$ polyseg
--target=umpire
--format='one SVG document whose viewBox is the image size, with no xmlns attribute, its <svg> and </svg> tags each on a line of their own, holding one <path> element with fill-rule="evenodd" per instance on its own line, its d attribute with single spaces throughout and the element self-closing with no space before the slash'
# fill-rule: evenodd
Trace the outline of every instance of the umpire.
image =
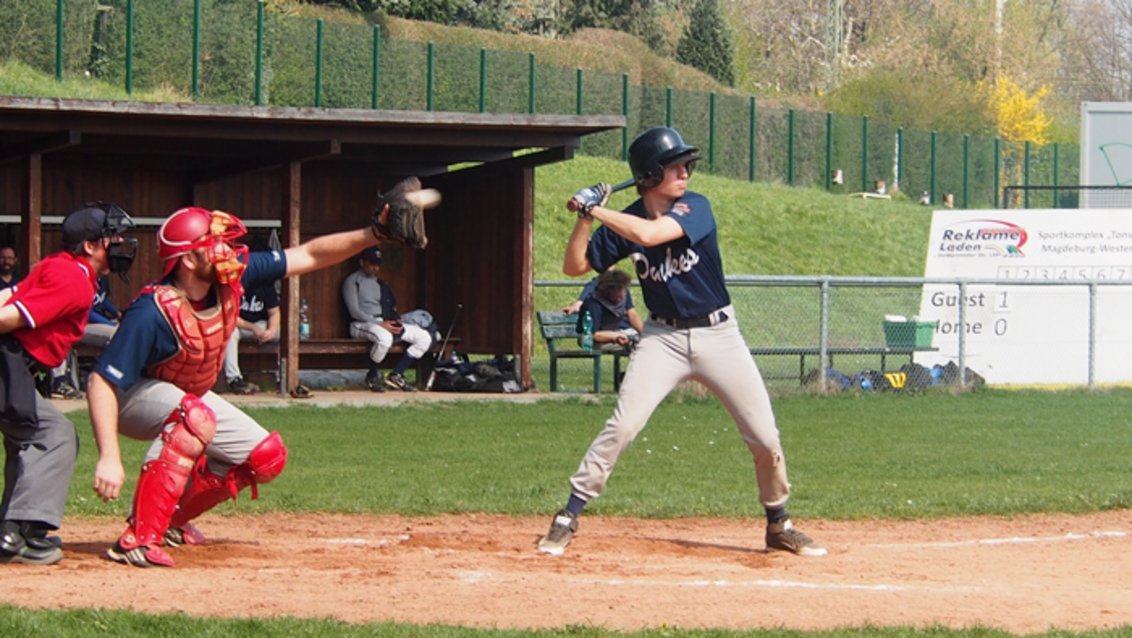
<svg viewBox="0 0 1132 638">
<path fill-rule="evenodd" d="M 59 365 L 82 336 L 97 288 L 97 277 L 114 271 L 124 277 L 136 253 L 136 239 L 123 239 L 122 233 L 134 225 L 128 214 L 115 204 L 89 204 L 69 214 L 63 221 L 63 250 L 43 259 L 14 287 L 0 291 L 0 427 L 5 445 L 4 488 L 0 509 L 0 563 L 53 564 L 63 559 L 62 540 L 47 533 L 58 528 L 62 519 L 68 488 L 78 452 L 78 439 L 73 425 L 50 401 L 37 394 L 33 374 Z"/>
</svg>

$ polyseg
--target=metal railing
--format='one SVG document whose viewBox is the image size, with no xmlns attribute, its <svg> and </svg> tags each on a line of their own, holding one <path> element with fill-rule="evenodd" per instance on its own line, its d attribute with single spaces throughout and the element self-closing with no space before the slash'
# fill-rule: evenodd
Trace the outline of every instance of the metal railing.
<svg viewBox="0 0 1132 638">
<path fill-rule="evenodd" d="M 1124 364 L 1132 354 L 1132 331 L 1121 329 L 1132 301 L 1132 267 L 1110 279 L 1069 279 L 1055 276 L 1005 279 L 812 276 L 728 276 L 727 283 L 748 347 L 775 355 L 755 355 L 769 385 L 782 391 L 798 385 L 807 368 L 799 370 L 798 357 L 818 357 L 809 363 L 809 380 L 825 387 L 826 372 L 834 369 L 850 377 L 858 369 L 876 368 L 883 355 L 891 361 L 895 352 L 927 365 L 948 360 L 956 362 L 964 384 L 969 369 L 996 384 L 994 359 L 987 356 L 989 339 L 1002 339 L 1046 364 L 1032 367 L 1023 383 L 1087 386 L 1132 381 L 1132 366 Z M 925 348 L 892 350 L 884 321 L 893 315 L 916 319 L 924 308 L 938 321 Z M 560 308 L 574 299 L 585 281 L 536 281 L 536 309 Z M 632 296 L 643 316 L 648 316 L 635 283 Z M 1003 308 L 988 308 L 988 304 L 1002 302 Z M 1021 295 L 1030 301 L 1026 304 L 1018 303 Z M 1030 307 L 1020 315 L 1017 306 Z M 1029 289 L 1036 286 L 1046 288 L 1040 292 Z"/>
</svg>

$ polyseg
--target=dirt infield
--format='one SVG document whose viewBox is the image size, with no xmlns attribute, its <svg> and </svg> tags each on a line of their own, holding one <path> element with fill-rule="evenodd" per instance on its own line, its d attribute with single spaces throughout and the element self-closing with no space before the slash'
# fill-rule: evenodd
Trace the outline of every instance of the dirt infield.
<svg viewBox="0 0 1132 638">
<path fill-rule="evenodd" d="M 567 556 L 556 558 L 538 554 L 533 547 L 550 519 L 495 516 L 416 518 L 380 516 L 207 515 L 200 523 L 211 544 L 171 550 L 179 566 L 171 569 L 125 567 L 100 558 L 108 543 L 122 530 L 117 520 L 69 520 L 63 530 L 68 555 L 58 566 L 2 566 L 2 601 L 26 607 L 100 607 L 209 616 L 331 617 L 350 622 L 388 621 L 508 628 L 541 628 L 587 625 L 626 630 L 665 625 L 682 627 L 827 629 L 844 626 L 939 625 L 957 628 L 981 625 L 1017 632 L 1132 626 L 1132 605 L 1127 584 L 1132 568 L 1132 511 L 1094 515 L 948 519 L 928 522 L 852 522 L 800 521 L 800 527 L 830 548 L 829 557 L 807 559 L 763 551 L 755 522 L 696 518 L 663 521 L 587 516 Z"/>
</svg>

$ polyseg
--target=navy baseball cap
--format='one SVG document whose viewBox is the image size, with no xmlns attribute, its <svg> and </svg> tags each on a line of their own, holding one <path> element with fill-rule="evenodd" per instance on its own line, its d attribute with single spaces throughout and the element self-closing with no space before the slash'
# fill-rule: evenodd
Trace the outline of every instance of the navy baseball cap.
<svg viewBox="0 0 1132 638">
<path fill-rule="evenodd" d="M 107 215 L 106 211 L 101 208 L 88 206 L 76 210 L 67 215 L 62 224 L 63 242 L 64 246 L 74 246 L 88 240 L 93 241 L 102 238 Z"/>
<path fill-rule="evenodd" d="M 382 252 L 376 247 L 370 247 L 361 252 L 361 259 L 372 264 L 382 264 Z"/>
<path fill-rule="evenodd" d="M 85 204 L 67 215 L 62 224 L 63 245 L 71 249 L 85 241 L 94 241 L 102 238 L 120 235 L 136 225 L 126 212 L 114 203 L 95 202 Z"/>
</svg>

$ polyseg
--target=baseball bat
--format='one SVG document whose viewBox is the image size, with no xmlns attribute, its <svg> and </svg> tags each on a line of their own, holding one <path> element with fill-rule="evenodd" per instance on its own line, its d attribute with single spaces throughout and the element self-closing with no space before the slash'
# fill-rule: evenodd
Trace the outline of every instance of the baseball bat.
<svg viewBox="0 0 1132 638">
<path fill-rule="evenodd" d="M 635 178 L 630 178 L 612 186 L 610 194 L 616 193 L 629 187 L 634 185 L 636 183 Z M 572 198 L 567 203 L 567 208 L 572 212 L 578 212 L 578 207 Z"/>
<path fill-rule="evenodd" d="M 448 329 L 443 342 L 441 348 L 434 359 L 433 366 L 426 384 L 426 391 L 431 390 L 436 377 L 436 373 L 435 368 L 440 356 L 444 353 L 446 349 L 460 311 L 462 308 L 462 304 L 458 303 L 451 322 Z"/>
</svg>

